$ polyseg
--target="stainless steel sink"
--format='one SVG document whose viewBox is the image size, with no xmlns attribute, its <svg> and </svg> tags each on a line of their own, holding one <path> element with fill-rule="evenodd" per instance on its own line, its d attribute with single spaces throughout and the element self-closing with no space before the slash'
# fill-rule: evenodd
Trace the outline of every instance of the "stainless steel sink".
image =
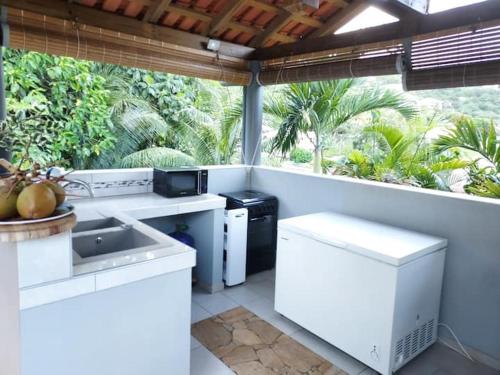
<svg viewBox="0 0 500 375">
<path fill-rule="evenodd" d="M 74 251 L 82 258 L 86 258 L 106 254 L 114 253 L 127 250 L 134 249 L 157 244 L 157 242 L 148 236 L 133 228 L 128 228 L 116 228 L 116 230 L 110 231 L 106 231 L 95 233 L 83 234 L 73 237 L 72 242 Z"/>
<path fill-rule="evenodd" d="M 123 222 L 113 217 L 109 217 L 107 218 L 100 219 L 78 222 L 77 224 L 73 229 L 73 233 L 77 233 L 97 230 L 115 227 L 119 227 L 125 224 Z"/>
</svg>

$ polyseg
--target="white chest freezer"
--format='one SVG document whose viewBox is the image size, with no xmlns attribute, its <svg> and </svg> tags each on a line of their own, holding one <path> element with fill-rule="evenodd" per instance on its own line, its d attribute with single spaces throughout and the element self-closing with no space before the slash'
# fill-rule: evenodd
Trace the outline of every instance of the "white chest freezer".
<svg viewBox="0 0 500 375">
<path fill-rule="evenodd" d="M 435 342 L 437 337 L 437 328 L 444 263 L 447 240 L 331 212 L 325 212 L 282 220 L 278 222 L 275 310 L 384 375 L 391 374 Z"/>
</svg>

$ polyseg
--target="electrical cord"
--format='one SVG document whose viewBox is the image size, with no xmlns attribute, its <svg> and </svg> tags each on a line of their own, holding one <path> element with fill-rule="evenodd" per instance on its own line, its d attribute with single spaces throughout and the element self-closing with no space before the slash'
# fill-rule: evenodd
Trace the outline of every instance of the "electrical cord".
<svg viewBox="0 0 500 375">
<path fill-rule="evenodd" d="M 467 358 L 472 362 L 476 362 L 470 355 L 464 347 L 454 332 L 451 328 L 451 327 L 444 323 L 438 323 L 438 326 L 442 326 L 446 328 L 451 334 L 459 346 L 462 352 L 461 352 L 456 348 L 450 345 L 443 340 L 439 339 L 440 342 L 444 345 L 451 349 Z"/>
</svg>

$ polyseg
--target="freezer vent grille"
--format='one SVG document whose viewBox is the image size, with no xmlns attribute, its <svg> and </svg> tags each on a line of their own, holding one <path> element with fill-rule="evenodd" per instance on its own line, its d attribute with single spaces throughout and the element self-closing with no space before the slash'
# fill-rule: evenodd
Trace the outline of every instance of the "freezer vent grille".
<svg viewBox="0 0 500 375">
<path fill-rule="evenodd" d="M 427 337 L 426 342 L 428 343 L 432 342 L 434 335 L 434 320 L 430 320 L 427 325 Z"/>
<path fill-rule="evenodd" d="M 395 351 L 395 358 L 399 367 L 415 356 L 424 349 L 433 341 L 435 333 L 434 332 L 434 319 L 432 319 L 418 327 L 396 342 Z"/>
</svg>

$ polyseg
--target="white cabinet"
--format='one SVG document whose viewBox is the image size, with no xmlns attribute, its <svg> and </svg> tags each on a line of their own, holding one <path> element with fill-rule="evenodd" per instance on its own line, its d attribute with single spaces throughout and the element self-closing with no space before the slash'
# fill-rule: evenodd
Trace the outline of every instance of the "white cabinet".
<svg viewBox="0 0 500 375">
<path fill-rule="evenodd" d="M 331 213 L 322 213 L 279 221 L 278 237 L 275 310 L 384 375 L 390 374 L 421 352 L 436 340 L 437 324 L 446 241 L 345 216 Z M 405 238 L 414 243 L 399 253 L 395 246 L 399 246 Z M 383 243 L 386 251 L 377 252 L 376 248 Z M 369 237 L 375 244 L 367 246 L 366 241 Z M 416 250 L 415 243 L 422 246 Z"/>
</svg>

